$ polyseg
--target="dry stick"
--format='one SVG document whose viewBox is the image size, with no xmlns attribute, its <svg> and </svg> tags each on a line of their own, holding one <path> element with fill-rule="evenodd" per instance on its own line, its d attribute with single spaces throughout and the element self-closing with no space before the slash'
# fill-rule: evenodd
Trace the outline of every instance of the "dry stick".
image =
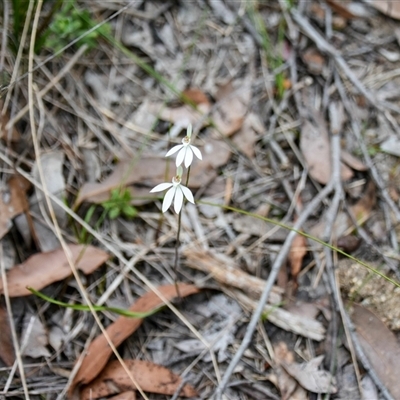
<svg viewBox="0 0 400 400">
<path fill-rule="evenodd" d="M 276 279 L 280 269 L 289 251 L 294 238 L 298 233 L 295 231 L 290 231 L 272 267 L 256 309 L 253 314 L 249 323 L 244 337 L 240 346 L 228 367 L 222 380 L 215 391 L 216 400 L 221 400 L 223 392 L 228 383 L 230 377 L 251 341 L 254 332 L 259 321 L 273 285 Z M 311 201 L 300 215 L 293 227 L 295 230 L 299 230 L 309 217 L 312 214 L 322 201 L 334 188 L 331 181 L 326 187 L 322 189 L 320 193 Z"/>
<path fill-rule="evenodd" d="M 5 268 L 3 254 L 3 246 L 0 240 L 0 267 L 4 291 L 4 295 L 10 326 L 15 353 L 20 374 L 21 383 L 24 391 L 25 399 L 29 400 L 30 398 L 25 376 L 24 368 L 20 350 L 18 342 L 18 338 L 14 321 L 12 309 L 9 295 L 8 290 L 7 278 Z"/>
<path fill-rule="evenodd" d="M 343 201 L 344 195 L 341 179 L 340 146 L 340 136 L 339 131 L 333 134 L 331 141 L 332 157 L 332 174 L 331 181 L 333 182 L 335 194 L 332 200 L 331 205 L 326 214 L 326 226 L 324 232 L 324 241 L 329 243 L 333 228 L 340 204 Z M 337 321 L 337 315 L 336 311 L 339 310 L 343 320 L 344 310 L 343 303 L 340 294 L 340 290 L 336 283 L 332 253 L 331 248 L 325 247 L 324 249 L 326 266 L 326 270 L 328 277 L 328 281 L 331 287 L 332 294 L 332 298 L 335 304 L 336 309 L 333 314 L 332 329 L 333 330 L 332 337 L 332 354 L 335 354 L 337 347 L 338 326 Z M 360 392 L 362 394 L 361 378 L 354 347 L 352 341 L 348 340 L 350 352 L 352 357 L 356 376 Z M 335 358 L 331 357 L 330 371 L 332 375 L 335 367 Z M 347 337 L 350 339 L 347 327 L 345 326 Z"/>
<path fill-rule="evenodd" d="M 178 217 L 178 226 L 176 240 L 175 247 L 174 268 L 173 266 L 174 276 L 174 281 L 176 290 L 179 298 L 181 298 L 179 291 L 178 282 L 177 280 L 179 259 L 180 236 L 181 226 L 181 221 L 182 209 Z M 190 173 L 190 165 L 187 171 L 186 184 L 186 188 L 187 186 L 189 181 Z"/>
<path fill-rule="evenodd" d="M 2 42 L 2 46 L 0 56 L 0 72 L 2 72 L 4 67 L 4 63 L 6 50 L 7 46 L 7 29 L 9 22 L 9 3 L 10 2 L 7 1 L 3 2 L 3 23 Z"/>
<path fill-rule="evenodd" d="M 58 238 L 63 249 L 72 272 L 76 280 L 82 296 L 87 304 L 96 322 L 125 372 L 141 395 L 146 399 L 148 399 L 145 394 L 118 352 L 116 348 L 101 322 L 88 296 L 72 259 L 71 253 L 62 235 L 54 210 L 53 206 L 48 196 L 46 195 L 47 189 L 44 177 L 44 174 L 40 159 L 40 152 L 36 129 L 33 105 L 33 74 L 29 74 L 28 79 L 28 92 L 30 125 L 33 144 L 36 157 L 39 175 L 45 190 L 45 198 Z M 36 11 L 32 27 L 32 32 L 29 51 L 28 67 L 31 71 L 33 67 L 34 49 L 37 29 L 40 12 L 42 6 L 43 0 L 38 0 Z"/>
</svg>

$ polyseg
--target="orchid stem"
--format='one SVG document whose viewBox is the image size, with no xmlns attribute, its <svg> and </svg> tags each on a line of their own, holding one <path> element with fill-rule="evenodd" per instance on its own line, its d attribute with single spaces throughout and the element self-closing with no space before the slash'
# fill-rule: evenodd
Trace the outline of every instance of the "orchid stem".
<svg viewBox="0 0 400 400">
<path fill-rule="evenodd" d="M 174 271 L 174 282 L 177 294 L 177 297 L 181 298 L 180 291 L 179 293 L 178 278 L 178 271 L 179 255 L 180 241 L 181 221 L 182 209 L 178 216 L 178 225 L 176 241 L 175 248 L 175 255 L 173 271 Z M 187 172 L 186 182 L 185 186 L 188 186 L 189 179 L 190 173 L 190 169 L 191 167 L 189 165 Z"/>
</svg>

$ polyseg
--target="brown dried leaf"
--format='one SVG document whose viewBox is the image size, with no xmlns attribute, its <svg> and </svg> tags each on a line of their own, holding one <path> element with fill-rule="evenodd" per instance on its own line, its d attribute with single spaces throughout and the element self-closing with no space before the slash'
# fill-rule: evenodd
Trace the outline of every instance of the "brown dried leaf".
<svg viewBox="0 0 400 400">
<path fill-rule="evenodd" d="M 317 127 L 308 121 L 305 121 L 301 130 L 300 147 L 308 167 L 311 177 L 321 184 L 327 184 L 331 177 L 331 155 L 330 144 L 326 128 L 322 126 Z M 353 172 L 346 166 L 342 164 L 341 169 L 341 177 L 344 182 L 353 177 Z"/>
<path fill-rule="evenodd" d="M 131 373 L 143 391 L 167 395 L 171 395 L 175 393 L 182 381 L 180 377 L 165 367 L 153 363 L 149 361 L 139 360 L 124 360 Z M 100 375 L 100 376 L 84 388 L 81 393 L 81 400 L 93 400 L 124 391 L 135 389 L 136 388 L 118 360 L 115 360 L 110 362 Z M 198 395 L 195 390 L 191 385 L 187 384 L 182 387 L 180 395 L 186 397 L 194 397 Z"/>
<path fill-rule="evenodd" d="M 301 269 L 304 256 L 307 254 L 307 242 L 305 237 L 301 235 L 296 235 L 292 243 L 290 251 L 288 258 L 291 268 L 291 274 L 295 282 L 297 282 L 297 277 Z"/>
<path fill-rule="evenodd" d="M 307 67 L 311 73 L 318 75 L 322 73 L 326 62 L 325 57 L 315 48 L 309 48 L 302 54 L 302 58 Z"/>
<path fill-rule="evenodd" d="M 233 83 L 229 82 L 221 87 L 216 95 L 218 102 L 215 109 L 212 114 L 212 119 L 218 130 L 221 134 L 228 137 L 239 130 L 242 126 L 248 109 L 251 95 L 251 89 L 250 85 L 241 85 L 235 89 Z"/>
<path fill-rule="evenodd" d="M 133 392 L 131 389 L 130 391 L 121 393 L 116 395 L 112 397 L 109 397 L 108 400 L 136 400 L 136 392 Z"/>
<path fill-rule="evenodd" d="M 246 117 L 244 121 L 243 125 L 239 131 L 235 134 L 232 141 L 238 148 L 242 152 L 251 159 L 254 155 L 255 151 L 254 146 L 258 138 L 257 133 L 261 133 L 263 129 L 262 123 L 257 115 L 253 113 L 249 113 Z M 259 128 L 261 124 L 261 129 Z"/>
<path fill-rule="evenodd" d="M 355 16 L 348 8 L 346 4 L 350 2 L 341 0 L 340 1 L 336 0 L 327 0 L 327 2 L 333 10 L 343 17 L 343 18 L 350 19 L 356 18 L 356 14 Z"/>
<path fill-rule="evenodd" d="M 90 345 L 86 355 L 78 372 L 75 377 L 70 389 L 72 394 L 78 384 L 86 384 L 92 381 L 101 371 L 105 366 L 112 353 L 112 351 L 104 335 L 99 335 Z M 119 317 L 115 322 L 108 326 L 106 330 L 111 340 L 116 347 L 120 345 L 124 340 L 137 330 L 144 319 L 137 318 Z M 153 292 L 149 292 L 138 299 L 129 309 L 131 312 L 148 312 L 164 304 L 162 300 Z M 175 285 L 166 285 L 158 288 L 162 295 L 170 301 L 177 296 Z M 198 293 L 199 289 L 192 285 L 181 283 L 179 285 L 179 294 L 183 297 L 193 294 Z"/>
<path fill-rule="evenodd" d="M 295 379 L 294 379 L 283 369 L 282 364 L 285 363 L 290 364 L 294 362 L 294 354 L 288 350 L 286 343 L 282 342 L 278 342 L 274 347 L 274 352 L 276 365 L 274 368 L 274 374 L 276 378 L 276 385 L 280 391 L 281 396 L 282 400 L 296 399 L 297 400 L 306 400 L 308 397 L 306 392 L 303 388 L 299 386 Z"/>
<path fill-rule="evenodd" d="M 341 150 L 341 161 L 353 169 L 357 171 L 367 171 L 368 167 L 360 160 L 356 157 L 349 153 L 345 150 Z"/>
<path fill-rule="evenodd" d="M 187 99 L 191 101 L 197 105 L 204 104 L 208 106 L 211 106 L 209 100 L 207 96 L 202 90 L 195 88 L 189 88 L 182 92 L 182 95 L 186 97 Z"/>
<path fill-rule="evenodd" d="M 14 364 L 15 358 L 14 349 L 11 332 L 9 321 L 9 317 L 6 309 L 2 306 L 0 306 L 0 325 L 1 329 L 0 340 L 0 357 L 6 366 L 10 367 Z"/>
<path fill-rule="evenodd" d="M 318 369 L 324 357 L 323 355 L 315 358 L 306 363 L 301 364 L 294 362 L 289 364 L 285 362 L 281 364 L 289 374 L 296 379 L 303 388 L 314 393 L 336 393 L 338 389 L 334 386 L 335 378 L 327 371 Z"/>
<path fill-rule="evenodd" d="M 16 265 L 7 273 L 7 279 L 8 289 L 10 297 L 17 297 L 30 295 L 31 293 L 26 286 L 39 290 L 52 283 L 63 279 L 71 275 L 71 270 L 64 252 L 62 248 L 46 253 L 38 253 L 28 258 L 24 263 Z M 87 246 L 70 244 L 68 246 L 71 252 L 72 258 L 77 268 L 87 275 L 91 273 L 108 260 L 109 255 L 102 250 L 92 246 Z M 3 283 L 0 279 L 0 294 L 3 294 Z"/>
<path fill-rule="evenodd" d="M 136 400 L 136 392 L 132 391 L 126 391 L 115 396 L 109 397 L 108 400 Z"/>
<path fill-rule="evenodd" d="M 202 117 L 209 112 L 212 106 L 208 103 L 201 102 L 197 107 L 197 111 L 188 105 L 184 105 L 176 107 L 168 107 L 162 102 L 157 102 L 148 104 L 148 111 L 153 114 L 157 116 L 159 119 L 175 123 L 185 122 L 190 123 L 193 125 L 197 124 L 203 118 L 205 123 L 207 120 Z"/>
<path fill-rule="evenodd" d="M 362 196 L 360 200 L 350 208 L 355 218 L 359 221 L 364 221 L 368 219 L 372 211 L 376 204 L 377 199 L 376 194 L 376 187 L 373 181 L 371 180 L 367 183 L 365 191 Z"/>
<path fill-rule="evenodd" d="M 145 194 L 150 197 L 150 189 L 157 184 L 164 181 L 168 160 L 164 157 L 146 156 L 138 160 L 135 165 L 131 160 L 124 160 L 117 164 L 113 172 L 105 179 L 100 183 L 94 183 L 88 182 L 83 185 L 74 206 L 75 208 L 85 201 L 96 203 L 100 203 L 110 198 L 110 191 L 123 185 L 146 184 L 149 188 L 144 191 L 139 188 L 134 187 L 132 190 L 132 196 Z M 206 185 L 209 181 L 217 176 L 216 168 L 220 167 L 228 162 L 231 152 L 227 145 L 222 140 L 207 139 L 207 143 L 202 150 L 203 160 L 192 165 L 190 176 L 190 188 L 197 189 Z"/>
<path fill-rule="evenodd" d="M 396 19 L 400 20 L 400 2 L 398 1 L 386 0 L 369 0 L 366 2 L 384 14 L 394 19 Z"/>
<path fill-rule="evenodd" d="M 355 326 L 359 340 L 374 370 L 390 393 L 396 399 L 400 398 L 400 381 L 398 377 L 398 361 L 400 358 L 400 347 L 395 336 L 374 313 L 359 305 L 353 304 L 351 316 L 352 321 Z"/>
<path fill-rule="evenodd" d="M 0 239 L 7 233 L 11 226 L 11 220 L 16 216 L 28 210 L 28 203 L 26 197 L 26 192 L 30 186 L 23 177 L 17 175 L 10 178 L 8 185 L 9 189 L 0 190 Z"/>
</svg>

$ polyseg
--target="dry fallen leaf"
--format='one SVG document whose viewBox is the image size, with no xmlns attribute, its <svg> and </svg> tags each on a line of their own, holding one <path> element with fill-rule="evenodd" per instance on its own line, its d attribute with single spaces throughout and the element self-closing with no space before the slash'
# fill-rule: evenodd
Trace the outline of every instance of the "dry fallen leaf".
<svg viewBox="0 0 400 400">
<path fill-rule="evenodd" d="M 400 20 L 400 3 L 399 1 L 387 0 L 364 0 L 365 2 L 389 17 Z"/>
<path fill-rule="evenodd" d="M 331 157 L 332 159 L 328 134 L 326 128 L 322 126 L 317 126 L 308 121 L 305 121 L 301 129 L 300 148 L 307 164 L 311 177 L 321 184 L 327 184 L 331 178 Z M 341 177 L 344 182 L 353 177 L 353 172 L 346 166 L 342 164 L 341 167 Z"/>
<path fill-rule="evenodd" d="M 32 287 L 37 290 L 39 290 L 52 283 L 63 279 L 71 275 L 72 273 L 63 249 L 62 248 L 46 253 L 38 253 L 28 258 L 24 263 L 16 265 L 7 273 L 7 279 L 8 289 L 10 297 L 15 297 L 26 296 L 32 294 L 26 287 Z M 70 244 L 68 246 L 71 252 L 72 259 L 75 263 L 76 268 L 87 274 L 91 273 L 108 260 L 109 255 L 102 250 L 92 246 L 87 246 Z M 3 283 L 0 279 L 0 294 L 3 294 Z"/>
<path fill-rule="evenodd" d="M 180 377 L 165 367 L 153 363 L 149 361 L 139 360 L 124 360 L 134 378 L 143 391 L 167 395 L 171 395 L 175 393 L 182 381 Z M 84 388 L 81 393 L 81 400 L 93 400 L 97 399 L 124 391 L 135 389 L 136 388 L 118 360 L 115 360 L 110 362 L 98 377 Z M 197 396 L 195 389 L 187 383 L 182 388 L 180 395 L 189 398 Z"/>
<path fill-rule="evenodd" d="M 114 396 L 108 398 L 108 400 L 136 400 L 136 392 L 132 391 L 126 391 Z"/>
<path fill-rule="evenodd" d="M 352 308 L 351 319 L 355 327 L 360 342 L 375 372 L 394 399 L 400 399 L 400 381 L 398 375 L 398 364 L 400 357 L 400 347 L 396 337 L 375 314 L 360 305 L 353 304 Z"/>
<path fill-rule="evenodd" d="M 332 9 L 344 18 L 349 19 L 357 18 L 356 17 L 347 6 L 350 1 L 346 1 L 342 0 L 338 1 L 339 0 L 327 0 L 327 2 Z"/>
<path fill-rule="evenodd" d="M 9 321 L 9 317 L 6 309 L 2 306 L 0 306 L 0 325 L 1 329 L 0 340 L 0 357 L 6 366 L 10 367 L 14 364 L 15 358 L 14 349 Z"/>
<path fill-rule="evenodd" d="M 264 129 L 262 125 L 262 121 L 260 119 L 257 115 L 253 113 L 249 113 L 246 117 L 241 128 L 234 136 L 232 140 L 233 142 L 238 148 L 238 149 L 251 159 L 254 156 L 255 150 L 254 146 L 259 137 L 258 134 L 262 133 Z"/>
<path fill-rule="evenodd" d="M 163 102 L 151 103 L 148 104 L 147 110 L 154 115 L 158 116 L 158 118 L 174 123 L 190 123 L 193 125 L 197 124 L 203 118 L 203 125 L 207 122 L 207 118 L 202 117 L 210 112 L 211 106 L 207 96 L 200 89 L 192 88 L 186 90 L 181 94 L 189 100 L 193 102 L 197 107 L 197 111 L 187 104 L 176 107 L 167 107 Z"/>
<path fill-rule="evenodd" d="M 73 381 L 70 388 L 70 396 L 73 393 L 77 385 L 86 384 L 93 380 L 101 371 L 107 363 L 112 351 L 104 335 L 99 335 L 90 345 L 87 351 L 80 368 Z M 109 337 L 116 347 L 120 345 L 125 339 L 138 329 L 144 319 L 136 318 L 120 317 L 106 329 Z M 129 309 L 131 312 L 147 312 L 163 305 L 163 301 L 153 292 L 149 292 L 144 295 L 135 302 Z M 175 285 L 166 285 L 158 288 L 164 297 L 171 301 L 177 295 Z M 199 289 L 192 285 L 181 283 L 179 285 L 179 294 L 183 297 L 193 294 L 198 293 Z"/>
<path fill-rule="evenodd" d="M 134 391 L 127 391 L 111 397 L 108 397 L 108 400 L 135 400 L 137 399 L 136 392 Z"/>
<path fill-rule="evenodd" d="M 302 235 L 296 235 L 292 243 L 288 259 L 291 269 L 291 274 L 293 279 L 297 284 L 297 277 L 301 269 L 304 256 L 307 254 L 307 242 L 306 238 Z"/>
<path fill-rule="evenodd" d="M 282 366 L 283 363 L 290 364 L 294 362 L 294 354 L 288 350 L 286 343 L 282 342 L 278 342 L 274 347 L 275 363 L 277 364 L 274 366 L 273 373 L 267 378 L 275 384 L 279 390 L 281 395 L 282 400 L 290 400 L 294 399 L 299 400 L 304 400 L 308 399 L 306 391 L 286 372 Z"/>
<path fill-rule="evenodd" d="M 236 89 L 231 81 L 230 82 L 220 87 L 215 97 L 216 97 L 218 101 L 212 115 L 212 119 L 218 130 L 221 134 L 228 137 L 239 130 L 242 126 L 247 112 L 251 96 L 251 87 L 249 84 L 236 82 Z"/>
<path fill-rule="evenodd" d="M 309 48 L 302 54 L 302 58 L 307 67 L 311 73 L 318 75 L 322 73 L 324 68 L 326 64 L 326 60 L 324 56 L 315 48 Z"/>
<path fill-rule="evenodd" d="M 315 358 L 306 363 L 299 364 L 295 362 L 291 363 L 282 363 L 283 366 L 288 373 L 304 388 L 314 393 L 328 393 L 332 394 L 337 392 L 335 385 L 335 378 L 327 371 L 318 369 L 324 357 L 323 355 Z"/>
<path fill-rule="evenodd" d="M 33 358 L 48 357 L 51 355 L 47 347 L 49 343 L 48 338 L 48 333 L 38 316 L 31 313 L 27 313 L 24 317 L 22 335 L 23 341 L 25 345 L 22 349 L 22 356 L 28 356 Z"/>
<path fill-rule="evenodd" d="M 8 189 L 6 188 L 2 190 L 0 188 L 0 239 L 7 233 L 11 226 L 11 220 L 16 216 L 27 210 L 27 205 L 26 192 L 30 186 L 25 179 L 18 175 L 17 175 L 10 178 L 8 182 Z"/>
</svg>

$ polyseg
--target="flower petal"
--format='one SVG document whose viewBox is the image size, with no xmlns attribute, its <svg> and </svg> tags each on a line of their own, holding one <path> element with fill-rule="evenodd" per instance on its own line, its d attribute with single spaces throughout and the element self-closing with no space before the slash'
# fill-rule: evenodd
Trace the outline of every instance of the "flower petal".
<svg viewBox="0 0 400 400">
<path fill-rule="evenodd" d="M 174 204 L 174 209 L 177 214 L 181 211 L 183 203 L 183 193 L 181 187 L 181 185 L 180 185 L 176 188 Z"/>
<path fill-rule="evenodd" d="M 171 183 L 162 183 L 158 185 L 157 186 L 150 190 L 150 193 L 156 192 L 163 191 L 173 186 L 173 184 Z"/>
<path fill-rule="evenodd" d="M 202 160 L 202 155 L 200 151 L 197 147 L 193 146 L 190 146 L 191 149 L 198 159 Z"/>
<path fill-rule="evenodd" d="M 168 191 L 165 195 L 162 206 L 162 212 L 164 213 L 168 210 L 171 205 L 176 191 L 176 187 L 172 187 L 172 188 L 168 190 Z"/>
<path fill-rule="evenodd" d="M 180 150 L 177 156 L 176 161 L 176 166 L 179 167 L 182 163 L 185 157 L 185 156 L 187 149 L 188 148 L 182 145 L 183 148 Z"/>
<path fill-rule="evenodd" d="M 180 187 L 184 195 L 188 201 L 194 204 L 195 203 L 194 200 L 193 195 L 189 188 L 186 187 L 182 185 L 180 185 Z"/>
<path fill-rule="evenodd" d="M 175 153 L 183 147 L 185 146 L 182 144 L 178 145 L 177 145 L 173 147 L 166 153 L 165 157 L 169 157 L 171 155 Z"/>
<path fill-rule="evenodd" d="M 186 151 L 185 160 L 185 167 L 188 168 L 191 164 L 193 160 L 193 153 L 191 149 L 191 145 L 190 147 L 189 145 Z"/>
</svg>

